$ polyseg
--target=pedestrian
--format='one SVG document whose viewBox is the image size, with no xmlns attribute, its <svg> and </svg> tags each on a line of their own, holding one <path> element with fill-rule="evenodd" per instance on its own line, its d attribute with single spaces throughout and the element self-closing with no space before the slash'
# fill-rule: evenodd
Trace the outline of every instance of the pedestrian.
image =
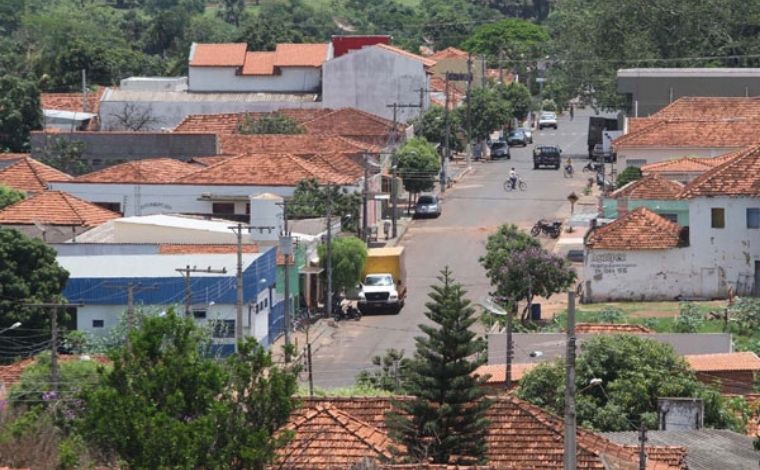
<svg viewBox="0 0 760 470">
<path fill-rule="evenodd" d="M 574 118 L 574 106 L 572 105 L 570 105 L 569 111 L 571 120 L 575 119 Z"/>
</svg>

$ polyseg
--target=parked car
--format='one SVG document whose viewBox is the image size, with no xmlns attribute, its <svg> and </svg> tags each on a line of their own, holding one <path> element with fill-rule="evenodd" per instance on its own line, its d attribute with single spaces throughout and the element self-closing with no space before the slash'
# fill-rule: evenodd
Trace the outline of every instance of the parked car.
<svg viewBox="0 0 760 470">
<path fill-rule="evenodd" d="M 439 217 L 441 214 L 441 208 L 437 196 L 433 195 L 422 195 L 418 197 L 415 207 L 414 214 L 414 218 L 427 217 Z"/>
<path fill-rule="evenodd" d="M 546 127 L 551 127 L 556 130 L 558 127 L 557 117 L 556 113 L 552 112 L 542 112 L 539 118 L 539 129 L 542 129 Z"/>
<path fill-rule="evenodd" d="M 528 143 L 528 139 L 526 135 L 522 130 L 518 129 L 519 130 L 514 130 L 509 133 L 507 138 L 507 142 L 509 146 L 514 146 L 519 145 L 525 147 Z"/>
<path fill-rule="evenodd" d="M 597 162 L 601 162 L 603 159 L 605 163 L 617 162 L 617 157 L 616 153 L 611 151 L 605 152 L 602 144 L 596 144 L 593 150 L 591 159 Z"/>
<path fill-rule="evenodd" d="M 516 130 L 518 130 L 522 131 L 525 135 L 529 144 L 532 144 L 533 142 L 532 131 L 530 128 L 519 128 Z"/>
<path fill-rule="evenodd" d="M 537 146 L 533 152 L 533 166 L 535 170 L 542 166 L 550 166 L 555 169 L 559 169 L 561 160 L 561 149 L 556 146 L 551 146 L 546 145 L 542 146 Z"/>
<path fill-rule="evenodd" d="M 503 158 L 510 159 L 511 157 L 509 148 L 508 143 L 502 140 L 498 140 L 491 143 L 490 147 L 491 155 L 491 159 L 498 159 Z"/>
</svg>

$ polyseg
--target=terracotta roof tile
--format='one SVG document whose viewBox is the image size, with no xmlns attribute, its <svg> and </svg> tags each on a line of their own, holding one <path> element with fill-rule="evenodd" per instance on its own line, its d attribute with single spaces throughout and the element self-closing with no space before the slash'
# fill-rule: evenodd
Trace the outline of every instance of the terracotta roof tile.
<svg viewBox="0 0 760 470">
<path fill-rule="evenodd" d="M 198 43 L 194 45 L 195 49 L 189 65 L 196 67 L 240 67 L 244 65 L 246 57 L 247 43 L 226 43 L 206 44 Z"/>
<path fill-rule="evenodd" d="M 307 159 L 291 154 L 278 154 L 270 153 L 232 157 L 178 179 L 173 183 L 186 184 L 231 185 L 294 186 L 303 179 L 315 178 L 322 184 L 331 183 L 341 185 L 354 184 L 361 176 L 361 170 L 356 171 L 351 175 L 336 172 L 336 164 L 329 161 L 339 158 L 333 155 L 328 157 L 317 155 Z"/>
<path fill-rule="evenodd" d="M 707 157 L 686 157 L 648 164 L 641 167 L 641 170 L 644 175 L 651 174 L 686 173 L 695 173 L 700 174 L 728 160 L 724 156 L 711 158 Z M 728 155 L 734 156 L 735 152 Z"/>
<path fill-rule="evenodd" d="M 228 254 L 237 253 L 237 244 L 159 244 L 159 254 Z M 244 244 L 242 247 L 242 253 L 259 253 L 257 244 Z"/>
<path fill-rule="evenodd" d="M 223 135 L 219 137 L 221 150 L 224 154 L 233 156 L 248 153 L 287 153 L 299 155 L 306 154 L 345 154 L 359 157 L 365 153 L 377 149 L 377 147 L 350 139 L 345 139 L 332 135 L 310 135 L 306 134 L 294 135 L 280 135 L 269 134 L 265 135 Z"/>
<path fill-rule="evenodd" d="M 511 71 L 504 70 L 500 73 L 499 69 L 494 69 L 490 68 L 486 70 L 486 76 L 490 79 L 494 80 L 498 82 L 500 75 L 504 76 L 503 77 L 503 83 L 509 84 L 514 82 L 514 76 Z"/>
<path fill-rule="evenodd" d="M 645 446 L 645 453 L 648 459 L 653 459 L 665 463 L 670 466 L 675 468 L 687 470 L 688 468 L 686 458 L 688 451 L 687 447 L 665 446 Z M 636 445 L 625 445 L 624 447 L 629 450 L 638 454 L 640 448 Z"/>
<path fill-rule="evenodd" d="M 723 120 L 672 120 L 659 122 L 658 124 L 642 128 L 619 137 L 613 141 L 613 147 L 618 150 L 628 148 L 676 147 L 701 148 L 723 148 L 736 149 L 760 142 L 760 136 L 757 132 L 760 120 L 747 120 L 725 119 Z"/>
<path fill-rule="evenodd" d="M 467 52 L 453 47 L 448 47 L 427 57 L 430 59 L 437 62 L 441 60 L 455 58 L 461 58 L 465 59 L 469 56 Z"/>
<path fill-rule="evenodd" d="M 193 157 L 190 162 L 203 166 L 210 166 L 231 157 L 233 155 L 219 155 L 221 156 L 205 157 Z"/>
<path fill-rule="evenodd" d="M 325 43 L 305 44 L 286 44 L 277 44 L 275 52 L 274 63 L 274 67 L 321 67 L 327 58 L 329 45 Z"/>
<path fill-rule="evenodd" d="M 578 323 L 576 326 L 576 333 L 606 333 L 635 334 L 639 333 L 646 334 L 655 332 L 650 329 L 640 324 L 624 324 L 602 323 Z"/>
<path fill-rule="evenodd" d="M 60 110 L 76 112 L 84 112 L 83 103 L 83 93 L 40 93 L 41 108 L 47 110 Z M 99 107 L 100 99 L 105 90 L 105 87 L 99 87 L 94 91 L 88 92 L 87 97 L 87 101 L 88 107 L 87 112 L 92 113 L 98 113 Z"/>
<path fill-rule="evenodd" d="M 271 113 L 259 112 L 241 112 L 239 113 L 201 114 L 187 116 L 184 120 L 177 125 L 173 132 L 191 132 L 214 133 L 219 135 L 228 134 L 238 134 L 238 126 L 247 116 L 251 119 L 258 119 L 263 116 Z M 295 108 L 278 109 L 277 112 L 295 120 L 297 123 L 302 124 L 319 116 L 333 112 L 329 109 L 317 108 L 309 108 L 305 109 Z"/>
<path fill-rule="evenodd" d="M 141 183 L 145 184 L 156 183 L 168 183 L 184 176 L 189 175 L 201 169 L 199 166 L 169 158 L 150 159 L 136 160 L 112 166 L 74 178 L 71 182 L 78 183 Z"/>
<path fill-rule="evenodd" d="M 644 207 L 640 207 L 609 224 L 592 230 L 587 237 L 586 246 L 591 249 L 618 250 L 652 250 L 676 248 L 683 245 L 681 234 L 683 229 L 678 225 L 664 218 Z"/>
<path fill-rule="evenodd" d="M 711 120 L 734 119 L 760 119 L 760 97 L 681 97 L 659 111 L 653 114 L 647 119 L 660 120 Z"/>
<path fill-rule="evenodd" d="M 331 405 L 315 405 L 317 406 L 299 409 L 292 415 L 289 424 L 283 429 L 294 432 L 294 437 L 285 447 L 278 450 L 275 464 L 277 468 L 292 469 L 325 469 L 348 468 L 363 460 L 380 461 L 389 460 L 391 456 L 389 449 L 391 442 L 385 431 L 377 428 Z"/>
<path fill-rule="evenodd" d="M 438 62 L 431 58 L 427 58 L 407 51 L 390 45 L 384 44 L 377 44 L 370 47 L 375 47 L 390 51 L 406 57 L 412 59 L 416 60 L 422 63 L 425 68 L 430 67 L 436 64 Z"/>
<path fill-rule="evenodd" d="M 610 197 L 614 199 L 618 199 L 622 198 L 629 199 L 656 200 L 673 200 L 677 199 L 684 187 L 681 183 L 669 180 L 656 174 L 645 176 L 637 180 L 631 182 L 613 192 Z"/>
<path fill-rule="evenodd" d="M 753 146 L 739 152 L 732 158 L 699 176 L 686 186 L 680 197 L 688 198 L 718 196 L 760 197 L 760 146 Z"/>
<path fill-rule="evenodd" d="M 760 371 L 760 358 L 753 352 L 732 352 L 734 353 L 691 355 L 683 356 L 691 368 L 698 372 L 738 371 Z"/>
<path fill-rule="evenodd" d="M 352 108 L 341 108 L 302 123 L 310 134 L 324 134 L 339 135 L 375 145 L 386 145 L 389 137 L 393 131 L 393 122 L 372 114 Z M 397 132 L 403 133 L 404 127 L 401 123 L 396 126 Z"/>
<path fill-rule="evenodd" d="M 0 161 L 14 160 L 18 160 L 24 158 L 30 157 L 30 153 L 0 153 Z"/>
<path fill-rule="evenodd" d="M 274 75 L 275 52 L 246 52 L 245 61 L 241 74 L 244 75 Z"/>
<path fill-rule="evenodd" d="M 506 368 L 505 364 L 487 364 L 479 367 L 474 373 L 481 376 L 489 375 L 490 376 L 487 380 L 487 384 L 503 384 L 506 380 Z M 540 364 L 536 363 L 513 363 L 511 367 L 511 377 L 514 382 L 519 382 L 524 376 L 527 373 Z"/>
<path fill-rule="evenodd" d="M 31 192 L 41 192 L 46 190 L 49 181 L 67 181 L 72 179 L 71 176 L 56 169 L 42 163 L 30 157 L 25 157 L 20 159 L 16 162 L 0 170 L 0 184 L 22 191 Z"/>
<path fill-rule="evenodd" d="M 0 224 L 9 225 L 31 225 L 37 223 L 49 225 L 81 226 L 92 227 L 113 219 L 120 218 L 121 214 L 108 210 L 64 192 L 56 191 L 45 191 L 6 207 L 0 213 Z"/>
</svg>

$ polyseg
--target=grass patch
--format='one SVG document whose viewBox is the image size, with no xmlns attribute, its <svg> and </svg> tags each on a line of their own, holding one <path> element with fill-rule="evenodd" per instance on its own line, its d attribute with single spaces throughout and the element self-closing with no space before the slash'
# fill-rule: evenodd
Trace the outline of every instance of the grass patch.
<svg viewBox="0 0 760 470">
<path fill-rule="evenodd" d="M 393 396 L 393 393 L 380 389 L 370 387 L 358 386 L 347 387 L 324 389 L 315 387 L 314 392 L 314 397 L 384 397 Z M 300 386 L 297 394 L 302 397 L 308 397 L 309 393 L 308 386 Z"/>
</svg>

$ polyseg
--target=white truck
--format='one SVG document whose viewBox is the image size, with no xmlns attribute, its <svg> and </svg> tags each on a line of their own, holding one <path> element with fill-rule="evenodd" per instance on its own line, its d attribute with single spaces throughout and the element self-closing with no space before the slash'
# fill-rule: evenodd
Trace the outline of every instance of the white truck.
<svg viewBox="0 0 760 470">
<path fill-rule="evenodd" d="M 363 281 L 360 285 L 358 308 L 362 314 L 373 313 L 389 313 L 398 314 L 404 305 L 406 295 L 405 272 L 403 260 L 404 247 L 387 247 L 385 248 L 373 248 L 368 250 L 368 256 Z"/>
</svg>

